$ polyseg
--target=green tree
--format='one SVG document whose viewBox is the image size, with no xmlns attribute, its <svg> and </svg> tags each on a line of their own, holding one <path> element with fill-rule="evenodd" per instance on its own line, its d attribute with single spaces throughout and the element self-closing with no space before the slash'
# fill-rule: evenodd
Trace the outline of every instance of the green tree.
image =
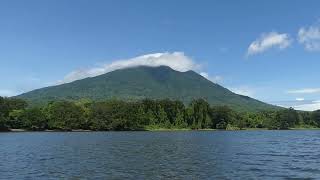
<svg viewBox="0 0 320 180">
<path fill-rule="evenodd" d="M 315 125 L 316 123 L 319 128 L 320 126 L 320 110 L 316 110 L 318 111 L 313 111 L 312 114 L 312 118 L 311 118 L 314 123 L 315 121 Z"/>
<path fill-rule="evenodd" d="M 282 130 L 288 129 L 291 127 L 293 127 L 298 124 L 299 124 L 299 116 L 297 112 L 292 108 L 288 108 L 290 109 L 286 109 L 278 111 L 275 113 L 275 117 L 270 119 L 269 123 L 268 124 L 268 128 L 271 129 L 284 129 Z"/>
<path fill-rule="evenodd" d="M 218 106 L 211 108 L 210 112 L 210 116 L 212 120 L 212 128 L 223 129 L 227 126 L 228 123 L 234 122 L 235 117 L 235 113 L 229 107 L 225 106 Z"/>
<path fill-rule="evenodd" d="M 313 126 L 317 126 L 317 124 L 312 118 L 313 111 L 312 113 L 303 111 L 304 112 L 301 112 L 299 113 L 301 121 L 304 125 Z"/>
<path fill-rule="evenodd" d="M 113 110 L 112 108 L 112 104 L 109 102 L 95 102 L 97 103 L 93 103 L 90 108 L 89 119 L 90 123 L 90 129 L 95 130 L 109 130 L 111 129 L 112 117 Z"/>
<path fill-rule="evenodd" d="M 21 110 L 26 108 L 27 106 L 27 105 L 26 101 L 20 99 L 10 98 L 6 98 L 0 97 L 0 115 L 3 115 L 4 117 L 8 117 L 10 112 L 14 110 Z"/>
<path fill-rule="evenodd" d="M 28 109 L 23 112 L 20 117 L 21 118 L 24 120 L 24 127 L 28 129 L 35 130 L 44 130 L 48 128 L 47 120 L 45 115 L 40 108 L 30 108 L 32 109 Z"/>
<path fill-rule="evenodd" d="M 164 112 L 163 106 L 162 108 L 159 104 L 158 106 L 157 113 L 157 121 L 160 126 L 163 127 L 169 128 L 170 126 L 170 122 L 165 111 Z"/>
<path fill-rule="evenodd" d="M 145 121 L 146 123 L 144 124 L 149 125 L 156 125 L 156 118 L 152 110 L 150 109 L 149 108 L 145 114 Z"/>
<path fill-rule="evenodd" d="M 180 128 L 187 128 L 188 125 L 185 120 L 184 117 L 183 113 L 179 111 L 176 116 L 175 121 L 175 127 Z"/>
<path fill-rule="evenodd" d="M 94 103 L 91 107 L 89 118 L 91 123 L 90 128 L 94 130 L 130 130 L 141 129 L 146 123 L 146 116 L 144 112 L 143 107 L 141 103 L 135 102 L 126 102 L 114 100 L 110 101 Z"/>
<path fill-rule="evenodd" d="M 203 99 L 199 99 L 191 102 L 190 106 L 191 110 L 190 112 L 191 112 L 190 116 L 193 116 L 192 120 L 195 121 L 191 123 L 196 127 L 193 127 L 197 129 L 210 128 L 211 124 L 211 119 L 209 115 L 210 111 L 210 107 L 208 103 L 204 100 Z"/>
<path fill-rule="evenodd" d="M 236 114 L 236 116 L 234 120 L 234 122 L 230 123 L 233 125 L 240 129 L 240 130 L 246 127 L 247 127 L 247 119 L 245 119 L 249 117 L 247 116 L 242 115 L 244 114 Z M 249 118 L 250 120 L 250 117 Z"/>
<path fill-rule="evenodd" d="M 0 114 L 0 131 L 8 131 L 9 129 L 7 125 L 7 120 L 4 116 Z"/>
<path fill-rule="evenodd" d="M 74 103 L 66 101 L 56 101 L 58 102 L 53 102 L 48 105 L 45 110 L 48 118 L 48 122 L 49 128 L 54 129 L 60 129 L 64 130 L 79 129 L 83 128 L 85 126 L 85 122 L 84 111 L 81 107 L 78 106 Z"/>
<path fill-rule="evenodd" d="M 24 119 L 22 118 L 22 114 L 23 114 L 25 110 L 14 110 L 9 113 L 9 117 L 8 124 L 10 127 L 11 128 L 17 129 L 24 128 Z"/>
</svg>

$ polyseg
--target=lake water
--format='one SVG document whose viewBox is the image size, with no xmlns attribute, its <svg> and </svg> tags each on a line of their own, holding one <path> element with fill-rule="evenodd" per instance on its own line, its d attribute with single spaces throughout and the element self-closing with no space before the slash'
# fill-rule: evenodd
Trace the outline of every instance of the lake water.
<svg viewBox="0 0 320 180">
<path fill-rule="evenodd" d="M 320 179 L 320 131 L 215 131 L 201 132 L 191 131 L 189 132 L 34 132 L 12 133 L 0 133 L 0 179 L 288 179 L 293 178 Z"/>
</svg>

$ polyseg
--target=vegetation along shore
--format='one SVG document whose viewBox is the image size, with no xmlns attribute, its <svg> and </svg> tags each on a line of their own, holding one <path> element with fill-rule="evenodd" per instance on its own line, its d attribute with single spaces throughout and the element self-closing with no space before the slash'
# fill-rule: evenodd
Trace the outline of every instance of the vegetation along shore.
<svg viewBox="0 0 320 180">
<path fill-rule="evenodd" d="M 240 112 L 226 106 L 210 106 L 209 103 L 202 99 L 193 100 L 190 104 L 186 105 L 180 101 L 168 100 L 169 99 L 157 100 L 146 99 L 138 101 L 125 101 L 117 100 L 95 101 L 84 99 L 76 101 L 52 101 L 43 106 L 35 107 L 28 106 L 27 102 L 21 99 L 0 97 L 0 131 L 22 131 L 20 129 L 31 131 L 72 131 L 105 131 L 144 130 L 154 131 L 169 130 L 217 130 L 215 129 L 230 130 L 271 129 L 315 129 L 320 128 L 320 110 L 312 112 L 298 111 L 291 108 L 271 111 L 251 112 Z"/>
</svg>

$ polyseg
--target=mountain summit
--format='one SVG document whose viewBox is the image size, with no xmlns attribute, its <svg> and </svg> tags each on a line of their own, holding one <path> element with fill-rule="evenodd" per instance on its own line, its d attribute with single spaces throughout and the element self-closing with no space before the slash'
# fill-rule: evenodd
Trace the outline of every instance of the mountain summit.
<svg viewBox="0 0 320 180">
<path fill-rule="evenodd" d="M 255 111 L 276 109 L 277 107 L 262 102 L 249 97 L 236 94 L 223 87 L 208 80 L 194 71 L 180 72 L 172 69 L 166 66 L 153 67 L 141 66 L 117 70 L 98 76 L 75 81 L 70 83 L 49 87 L 43 88 L 19 95 L 18 97 L 26 100 L 32 104 L 40 104 L 48 102 L 52 100 L 76 100 L 84 98 L 88 98 L 94 100 L 103 100 L 113 98 L 127 100 L 137 100 L 146 98 L 157 99 L 163 99 L 167 98 L 171 99 L 180 100 L 187 104 L 191 102 L 194 99 L 202 98 L 206 100 L 212 105 L 226 105 L 236 109 L 237 110 L 244 110 Z"/>
</svg>

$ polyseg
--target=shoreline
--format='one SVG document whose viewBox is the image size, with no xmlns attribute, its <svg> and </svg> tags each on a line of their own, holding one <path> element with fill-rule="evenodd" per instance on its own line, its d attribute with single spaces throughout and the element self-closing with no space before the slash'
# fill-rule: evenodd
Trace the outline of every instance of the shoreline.
<svg viewBox="0 0 320 180">
<path fill-rule="evenodd" d="M 20 132 L 94 132 L 96 131 L 88 130 L 77 129 L 73 130 L 35 130 L 19 129 L 10 129 L 7 131 L 0 131 L 1 132 L 17 132 L 15 133 Z"/>
<path fill-rule="evenodd" d="M 0 131 L 0 132 L 4 133 L 9 132 L 15 133 L 24 132 L 125 132 L 132 131 L 139 132 L 137 131 L 154 132 L 176 132 L 195 131 L 274 131 L 274 130 L 265 128 L 246 128 L 239 130 L 233 130 L 213 129 L 190 129 L 186 128 L 180 129 L 172 128 L 174 129 L 164 128 L 156 128 L 158 129 L 154 129 L 134 130 L 130 130 L 124 131 L 126 130 L 120 131 L 104 131 L 84 130 L 80 129 L 70 130 L 43 130 L 35 131 L 23 129 L 10 129 L 7 131 Z M 320 130 L 320 128 L 291 128 L 286 130 L 302 130 L 300 131 L 307 130 Z M 283 130 L 276 130 L 277 131 L 285 131 Z"/>
</svg>

